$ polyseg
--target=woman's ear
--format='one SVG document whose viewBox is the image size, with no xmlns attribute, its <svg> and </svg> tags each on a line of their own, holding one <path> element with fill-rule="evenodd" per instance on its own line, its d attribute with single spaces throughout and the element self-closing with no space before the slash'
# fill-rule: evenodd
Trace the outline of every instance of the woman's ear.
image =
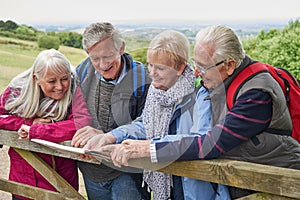
<svg viewBox="0 0 300 200">
<path fill-rule="evenodd" d="M 229 59 L 231 60 L 227 61 L 226 69 L 228 76 L 232 75 L 236 68 L 236 61 L 233 59 Z"/>
<path fill-rule="evenodd" d="M 33 77 L 34 81 L 38 82 L 36 83 L 39 84 L 39 81 L 36 75 L 34 73 Z"/>
<path fill-rule="evenodd" d="M 183 72 L 185 68 L 186 64 L 186 63 L 183 63 L 180 65 L 179 66 L 177 74 L 179 77 Z"/>
</svg>

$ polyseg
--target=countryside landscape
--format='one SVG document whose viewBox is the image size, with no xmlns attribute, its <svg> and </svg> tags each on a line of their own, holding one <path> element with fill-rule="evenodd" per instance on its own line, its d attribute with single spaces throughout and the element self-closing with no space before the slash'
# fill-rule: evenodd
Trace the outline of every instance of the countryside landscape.
<svg viewBox="0 0 300 200">
<path fill-rule="evenodd" d="M 44 24 L 28 25 L 12 23 L 14 26 L 9 29 L 5 26 L 6 21 L 0 20 L 0 94 L 5 89 L 13 77 L 29 68 L 40 51 L 47 48 L 40 44 L 40 38 L 47 37 L 54 40 L 52 44 L 70 60 L 71 64 L 75 67 L 87 56 L 81 45 L 81 35 L 84 27 L 89 24 L 54 25 Z M 291 19 L 290 21 L 277 23 L 248 23 L 230 24 L 237 32 L 241 38 L 247 54 L 253 58 L 269 64 L 287 69 L 299 80 L 300 78 L 300 21 L 297 19 Z M 193 40 L 198 30 L 210 24 L 199 25 L 195 22 L 184 22 L 176 24 L 159 24 L 155 23 L 139 24 L 115 24 L 122 32 L 126 41 L 126 51 L 133 55 L 134 59 L 139 60 L 146 63 L 146 54 L 147 46 L 152 38 L 164 29 L 175 29 L 180 31 L 187 35 L 191 42 L 191 51 L 193 51 Z M 0 150 L 0 178 L 7 178 L 9 167 L 7 156 L 7 146 Z M 3 194 L 0 190 L 1 199 L 10 199 L 10 194 Z"/>
<path fill-rule="evenodd" d="M 36 24 L 35 27 L 23 24 L 17 24 L 11 20 L 5 21 L 0 20 L 0 92 L 6 87 L 12 77 L 30 67 L 35 57 L 44 47 L 40 48 L 39 39 L 45 37 L 49 41 L 54 39 L 54 47 L 64 53 L 74 66 L 77 66 L 87 55 L 82 48 L 81 41 L 81 35 L 86 24 L 65 24 L 61 25 L 45 24 Z M 298 19 L 291 20 L 287 22 L 233 23 L 227 25 L 234 28 L 241 38 L 243 42 L 246 53 L 255 59 L 288 69 L 299 79 L 300 77 L 300 60 L 299 56 L 300 36 L 300 24 Z M 200 25 L 192 21 L 190 22 L 182 22 L 166 24 L 160 23 L 130 24 L 116 24 L 123 34 L 126 41 L 126 51 L 132 54 L 135 59 L 146 63 L 145 55 L 148 44 L 153 37 L 160 32 L 166 29 L 175 29 L 181 31 L 190 38 L 191 44 L 191 51 L 193 51 L 193 40 L 198 30 L 209 25 L 204 23 Z"/>
<path fill-rule="evenodd" d="M 43 48 L 40 47 L 39 38 L 45 37 L 49 41 L 55 38 L 53 43 L 58 42 L 53 47 L 64 53 L 74 66 L 77 66 L 87 55 L 82 48 L 81 41 L 81 35 L 84 29 L 88 24 L 61 24 L 55 25 L 51 24 L 36 24 L 33 26 L 22 24 L 17 24 L 12 21 L 4 21 L 0 20 L 0 92 L 4 89 L 12 77 L 30 67 L 35 57 Z M 298 19 L 287 22 L 266 22 L 228 23 L 239 35 L 243 42 L 246 53 L 255 59 L 277 66 L 290 69 L 295 76 L 299 79 L 300 75 L 299 69 L 300 65 L 299 52 L 300 47 L 299 32 L 300 27 Z M 198 30 L 211 24 L 188 21 L 183 21 L 181 22 L 164 22 L 156 23 L 152 22 L 132 24 L 128 23 L 116 24 L 123 34 L 126 42 L 126 51 L 132 54 L 135 59 L 146 63 L 145 57 L 147 46 L 151 39 L 160 32 L 166 29 L 175 29 L 182 32 L 190 38 L 191 46 L 191 53 L 193 50 L 193 44 L 194 38 Z"/>
</svg>

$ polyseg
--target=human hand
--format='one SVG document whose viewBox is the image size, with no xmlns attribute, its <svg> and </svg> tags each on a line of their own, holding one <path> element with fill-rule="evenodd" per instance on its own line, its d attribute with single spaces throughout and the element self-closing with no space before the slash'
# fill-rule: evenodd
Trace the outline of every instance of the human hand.
<svg viewBox="0 0 300 200">
<path fill-rule="evenodd" d="M 110 154 L 113 164 L 118 167 L 121 167 L 121 165 L 128 166 L 128 160 L 131 158 L 135 158 L 150 157 L 150 140 L 134 140 L 128 139 L 117 145 L 108 145 L 104 146 L 99 149 L 100 152 L 106 154 Z"/>
<path fill-rule="evenodd" d="M 72 146 L 77 147 L 83 146 L 86 145 L 87 141 L 93 137 L 100 134 L 101 135 L 103 135 L 104 132 L 101 130 L 96 129 L 90 126 L 86 126 L 82 128 L 78 130 L 77 130 L 72 139 L 71 144 Z"/>
<path fill-rule="evenodd" d="M 29 139 L 29 134 L 30 126 L 26 125 L 23 124 L 18 131 L 19 139 Z"/>
<path fill-rule="evenodd" d="M 32 124 L 47 124 L 52 123 L 52 122 L 51 118 L 36 118 L 34 119 Z"/>
<path fill-rule="evenodd" d="M 116 139 L 111 133 L 107 133 L 105 134 L 99 134 L 94 136 L 90 139 L 88 140 L 86 144 L 83 148 L 89 150 L 95 151 L 99 151 L 99 148 L 103 146 L 104 145 L 111 144 L 115 143 Z M 82 157 L 80 158 L 91 159 L 95 157 L 86 154 L 82 154 L 78 156 Z M 106 155 L 109 156 L 109 154 Z"/>
<path fill-rule="evenodd" d="M 116 139 L 111 133 L 107 133 L 105 134 L 97 135 L 93 137 L 88 141 L 84 147 L 86 149 L 95 151 L 99 151 L 102 146 L 115 143 Z"/>
</svg>

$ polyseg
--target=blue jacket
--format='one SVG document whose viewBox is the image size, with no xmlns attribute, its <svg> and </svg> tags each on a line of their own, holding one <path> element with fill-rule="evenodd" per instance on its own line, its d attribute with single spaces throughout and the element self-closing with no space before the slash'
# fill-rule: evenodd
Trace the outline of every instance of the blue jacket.
<svg viewBox="0 0 300 200">
<path fill-rule="evenodd" d="M 165 139 L 167 139 L 167 141 L 171 134 L 171 138 L 177 138 L 176 134 L 183 134 L 188 135 L 189 131 L 193 124 L 192 115 L 192 107 L 195 102 L 195 98 L 191 95 L 187 95 L 182 101 L 182 102 L 176 105 L 175 110 L 169 124 L 169 135 L 165 136 Z M 128 139 L 137 139 L 142 140 L 146 139 L 146 135 L 144 127 L 142 120 L 142 116 L 140 116 L 130 124 L 128 124 L 119 127 L 110 131 L 110 133 L 112 133 L 116 139 L 116 143 L 121 143 L 123 140 Z M 154 141 L 161 138 L 156 138 L 152 139 Z M 181 123 L 181 121 L 183 121 L 186 123 Z"/>
</svg>

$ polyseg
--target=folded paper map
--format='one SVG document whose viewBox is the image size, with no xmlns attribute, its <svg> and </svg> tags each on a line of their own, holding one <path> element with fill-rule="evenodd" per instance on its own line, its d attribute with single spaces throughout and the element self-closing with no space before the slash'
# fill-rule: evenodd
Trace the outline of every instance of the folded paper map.
<svg viewBox="0 0 300 200">
<path fill-rule="evenodd" d="M 94 157 L 98 160 L 101 161 L 105 160 L 106 161 L 110 161 L 110 157 L 106 155 L 100 153 L 100 152 L 88 150 L 87 149 L 70 146 L 65 145 L 52 142 L 40 139 L 31 139 L 31 141 L 48 147 L 54 149 L 58 151 L 65 151 L 80 154 L 85 154 L 90 155 Z"/>
</svg>

